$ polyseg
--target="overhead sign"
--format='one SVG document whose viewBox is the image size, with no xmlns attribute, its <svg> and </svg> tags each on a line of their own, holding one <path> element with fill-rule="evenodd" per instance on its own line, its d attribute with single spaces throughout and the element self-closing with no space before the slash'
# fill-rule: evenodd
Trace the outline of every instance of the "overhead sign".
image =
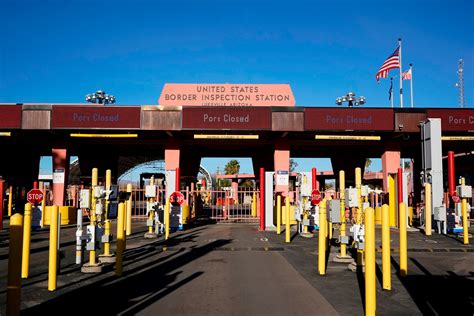
<svg viewBox="0 0 474 316">
<path fill-rule="evenodd" d="M 22 106 L 18 105 L 0 105 L 0 128 L 20 128 L 21 126 L 22 114 Z"/>
<path fill-rule="evenodd" d="M 38 204 L 42 202 L 44 196 L 42 191 L 38 189 L 31 189 L 27 194 L 27 201 L 33 205 Z"/>
<path fill-rule="evenodd" d="M 137 106 L 132 107 L 116 106 L 53 106 L 51 128 L 101 128 L 124 129 L 139 129 L 140 125 L 141 107 Z"/>
<path fill-rule="evenodd" d="M 394 111 L 391 109 L 355 108 L 305 108 L 305 130 L 330 130 L 353 131 L 394 131 Z"/>
<path fill-rule="evenodd" d="M 184 196 L 181 192 L 177 191 L 174 191 L 170 196 L 170 203 L 174 205 L 182 205 L 184 201 Z"/>
<path fill-rule="evenodd" d="M 286 84 L 169 84 L 165 84 L 159 99 L 159 105 L 170 106 L 295 106 L 295 100 L 290 85 Z"/>
<path fill-rule="evenodd" d="M 463 131 L 474 130 L 474 110 L 470 109 L 431 109 L 427 111 L 427 118 L 441 118 L 441 127 L 443 131 Z"/>
<path fill-rule="evenodd" d="M 271 130 L 271 109 L 267 107 L 256 108 L 240 107 L 235 108 L 219 107 L 184 107 L 182 111 L 182 129 L 189 129 L 221 130 L 225 129 L 250 130 Z"/>
</svg>

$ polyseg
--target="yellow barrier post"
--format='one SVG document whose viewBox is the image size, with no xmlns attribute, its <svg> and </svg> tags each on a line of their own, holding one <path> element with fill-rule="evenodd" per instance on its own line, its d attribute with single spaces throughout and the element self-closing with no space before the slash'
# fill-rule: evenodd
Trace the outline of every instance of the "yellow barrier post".
<svg viewBox="0 0 474 316">
<path fill-rule="evenodd" d="M 98 184 L 98 168 L 93 168 L 92 171 L 92 180 L 91 184 L 92 188 L 91 201 L 91 220 L 90 224 L 94 227 L 92 228 L 95 229 L 96 223 L 96 199 L 94 196 L 94 189 Z M 96 260 L 96 251 L 94 250 L 90 250 L 89 255 L 89 266 L 93 266 L 97 265 Z"/>
<path fill-rule="evenodd" d="M 10 217 L 9 249 L 8 264 L 7 296 L 6 299 L 6 315 L 20 315 L 21 289 L 21 272 L 23 231 L 23 216 L 17 213 Z"/>
<path fill-rule="evenodd" d="M 49 250 L 49 260 L 48 283 L 48 290 L 52 291 L 56 290 L 57 284 L 57 258 L 58 252 L 57 254 L 58 244 L 58 227 L 59 207 L 55 205 L 51 209 L 50 229 Z"/>
<path fill-rule="evenodd" d="M 389 210 L 389 206 L 385 204 L 382 207 L 382 263 L 383 285 L 383 290 L 391 290 L 391 274 L 390 251 L 390 233 Z"/>
<path fill-rule="evenodd" d="M 26 203 L 24 213 L 23 235 L 23 239 L 22 262 L 22 268 L 21 277 L 26 279 L 29 275 L 30 250 L 31 234 L 32 209 L 32 205 L 30 203 Z"/>
<path fill-rule="evenodd" d="M 318 270 L 320 275 L 325 275 L 326 253 L 326 231 L 327 227 L 326 220 L 326 199 L 323 199 L 319 205 L 319 223 L 318 246 Z"/>
<path fill-rule="evenodd" d="M 129 236 L 132 234 L 132 225 L 131 221 L 132 213 L 132 194 L 133 188 L 132 184 L 127 184 L 127 189 L 126 189 L 130 194 L 127 204 L 126 213 L 126 235 Z"/>
<path fill-rule="evenodd" d="M 10 186 L 9 189 L 8 206 L 8 217 L 11 217 L 12 215 L 12 186 Z"/>
<path fill-rule="evenodd" d="M 365 216 L 365 285 L 365 306 L 366 308 L 365 315 L 375 316 L 376 312 L 376 284 L 375 251 L 375 222 L 374 209 L 370 207 L 364 210 Z"/>
<path fill-rule="evenodd" d="M 406 203 L 399 203 L 399 215 L 400 219 L 399 223 L 399 227 L 400 249 L 399 248 L 400 254 L 400 275 L 404 278 L 407 274 L 407 218 Z"/>
<path fill-rule="evenodd" d="M 104 242 L 104 251 L 102 255 L 100 257 L 100 261 L 103 262 L 113 262 L 116 260 L 110 252 L 110 242 L 108 238 L 111 236 L 111 224 L 108 213 L 109 211 L 110 202 L 107 194 L 106 204 L 105 205 L 104 228 L 104 235 L 106 238 Z M 109 191 L 111 187 L 112 177 L 110 168 L 106 170 L 106 174 L 105 191 Z"/>
<path fill-rule="evenodd" d="M 340 236 L 345 238 L 346 234 L 346 230 L 345 209 L 345 173 L 342 169 L 339 173 L 339 182 L 340 204 L 340 216 L 341 220 L 340 231 Z M 341 259 L 347 257 L 347 246 L 345 243 L 341 243 L 340 255 Z"/>
<path fill-rule="evenodd" d="M 291 242 L 290 223 L 290 205 L 289 196 L 287 196 L 285 202 L 285 207 L 286 213 L 285 211 L 286 220 L 285 236 L 286 235 L 285 241 L 286 243 L 290 243 Z"/>
<path fill-rule="evenodd" d="M 411 226 L 413 225 L 413 207 L 408 207 L 408 225 Z"/>
<path fill-rule="evenodd" d="M 116 259 L 116 263 L 115 267 L 116 269 L 116 273 L 117 277 L 122 275 L 123 267 L 123 254 L 125 247 L 124 221 L 125 213 L 125 207 L 124 203 L 119 203 L 118 207 L 117 228 Z"/>
<path fill-rule="evenodd" d="M 432 213 L 431 192 L 431 184 L 426 182 L 425 187 L 425 232 L 426 236 L 431 236 L 432 232 Z"/>
<path fill-rule="evenodd" d="M 166 199 L 165 210 L 165 240 L 167 240 L 169 239 L 170 227 L 170 203 L 169 198 Z"/>
<path fill-rule="evenodd" d="M 463 225 L 463 242 L 465 245 L 469 244 L 468 228 L 467 209 L 467 199 L 463 197 L 461 207 L 462 211 Z"/>
<path fill-rule="evenodd" d="M 252 199 L 252 206 L 251 215 L 252 217 L 256 217 L 257 215 L 257 201 L 256 194 L 254 191 Z"/>
<path fill-rule="evenodd" d="M 356 169 L 355 167 L 355 183 L 357 191 L 358 209 L 357 207 L 356 216 L 356 222 L 357 224 L 361 224 L 362 220 L 362 211 L 363 213 L 362 206 L 361 187 L 362 176 L 361 175 L 361 168 L 357 167 Z"/>
<path fill-rule="evenodd" d="M 281 206 L 281 195 L 279 194 L 278 193 L 277 198 L 277 233 L 278 235 L 281 234 L 281 214 L 282 209 Z"/>
</svg>

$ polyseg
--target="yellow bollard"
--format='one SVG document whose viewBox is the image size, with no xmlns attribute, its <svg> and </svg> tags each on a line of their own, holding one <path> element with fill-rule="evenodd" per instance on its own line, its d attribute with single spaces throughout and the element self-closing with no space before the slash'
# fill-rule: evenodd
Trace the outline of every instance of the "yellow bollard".
<svg viewBox="0 0 474 316">
<path fill-rule="evenodd" d="M 407 218 L 406 203 L 399 203 L 399 219 L 400 217 L 399 225 L 400 251 L 399 249 L 400 255 L 400 275 L 403 277 L 407 275 Z"/>
<path fill-rule="evenodd" d="M 326 199 L 323 199 L 319 205 L 319 223 L 318 246 L 318 270 L 320 275 L 325 275 L 326 253 L 326 231 L 325 231 L 327 227 L 326 222 Z"/>
<path fill-rule="evenodd" d="M 59 206 L 54 205 L 51 210 L 50 230 L 49 249 L 49 260 L 48 283 L 48 290 L 52 291 L 56 290 L 57 284 L 57 262 L 58 230 L 58 226 Z"/>
<path fill-rule="evenodd" d="M 20 315 L 21 287 L 21 271 L 23 230 L 23 216 L 17 213 L 10 217 L 9 249 L 8 264 L 8 277 L 7 286 L 6 309 L 6 315 Z"/>
<path fill-rule="evenodd" d="M 91 211 L 90 209 L 91 216 L 91 220 L 90 224 L 95 228 L 96 224 L 96 213 L 95 215 L 96 207 L 96 199 L 94 196 L 94 189 L 98 184 L 98 168 L 93 168 L 92 171 L 92 179 L 91 184 L 92 188 L 91 197 Z M 90 250 L 89 255 L 89 265 L 92 266 L 96 265 L 96 251 L 94 250 Z"/>
<path fill-rule="evenodd" d="M 365 315 L 376 315 L 376 285 L 375 240 L 375 222 L 374 209 L 370 207 L 364 210 L 365 216 L 365 285 L 365 304 L 366 310 Z"/>
<path fill-rule="evenodd" d="M 106 199 L 105 210 L 105 225 L 104 223 L 105 228 L 104 232 L 105 236 L 107 236 L 111 235 L 111 224 L 109 219 L 108 218 L 108 214 L 110 202 L 109 199 Z M 106 179 L 105 188 L 106 190 L 110 190 L 112 179 L 111 170 L 107 168 L 106 173 Z M 104 252 L 102 256 L 105 257 L 111 257 L 110 250 L 110 242 L 104 242 Z"/>
<path fill-rule="evenodd" d="M 342 169 L 339 173 L 339 182 L 340 204 L 340 214 L 341 220 L 340 231 L 340 235 L 341 237 L 346 236 L 346 230 L 345 209 L 345 173 Z M 340 256 L 344 259 L 347 255 L 347 248 L 346 250 L 347 245 L 343 243 L 341 243 Z"/>
<path fill-rule="evenodd" d="M 303 233 L 306 234 L 308 233 L 308 227 L 307 225 L 303 225 Z M 306 221 L 309 217 L 309 214 L 305 211 L 303 215 L 303 219 Z"/>
<path fill-rule="evenodd" d="M 12 216 L 12 186 L 10 186 L 9 189 L 8 206 L 8 217 Z"/>
<path fill-rule="evenodd" d="M 360 224 L 362 221 L 362 206 L 361 187 L 361 183 L 362 179 L 361 172 L 361 168 L 357 167 L 356 169 L 355 167 L 355 185 L 357 190 L 358 206 L 356 218 L 357 224 Z"/>
<path fill-rule="evenodd" d="M 408 221 L 409 221 L 408 223 L 411 227 L 413 224 L 413 207 L 408 207 Z"/>
<path fill-rule="evenodd" d="M 329 222 L 328 223 L 328 236 L 329 240 L 332 240 L 333 227 L 333 223 Z"/>
<path fill-rule="evenodd" d="M 432 213 L 431 192 L 431 184 L 426 182 L 425 187 L 425 233 L 427 236 L 431 236 L 432 232 Z"/>
<path fill-rule="evenodd" d="M 257 201 L 256 194 L 254 191 L 252 199 L 252 204 L 251 215 L 252 217 L 256 217 L 257 215 Z"/>
<path fill-rule="evenodd" d="M 25 206 L 24 214 L 23 237 L 22 263 L 22 268 L 21 277 L 26 279 L 29 275 L 30 249 L 31 235 L 32 208 L 32 206 L 30 203 L 26 203 Z"/>
<path fill-rule="evenodd" d="M 132 194 L 133 188 L 132 184 L 127 184 L 127 189 L 126 189 L 130 194 L 130 196 L 127 202 L 126 215 L 126 235 L 128 236 L 132 234 L 132 227 L 131 223 L 132 211 Z"/>
<path fill-rule="evenodd" d="M 394 175 L 390 174 L 388 179 L 389 193 L 389 211 L 390 227 L 396 227 L 396 198 L 396 184 Z"/>
<path fill-rule="evenodd" d="M 117 226 L 116 259 L 115 271 L 117 276 L 121 276 L 123 268 L 123 254 L 125 247 L 124 221 L 125 215 L 125 207 L 124 203 L 119 203 L 118 208 Z"/>
<path fill-rule="evenodd" d="M 383 290 L 391 290 L 391 274 L 390 251 L 390 233 L 389 210 L 389 206 L 385 204 L 382 207 L 382 262 L 383 284 Z"/>
<path fill-rule="evenodd" d="M 463 242 L 466 246 L 467 245 L 469 244 L 468 227 L 467 208 L 467 200 L 468 199 L 464 198 L 462 200 L 461 210 L 462 209 L 463 228 Z"/>
<path fill-rule="evenodd" d="M 277 233 L 278 235 L 281 234 L 281 214 L 282 209 L 281 206 L 281 195 L 279 194 L 278 193 L 277 198 Z"/>
<path fill-rule="evenodd" d="M 154 213 L 153 209 L 150 209 L 149 216 L 149 221 L 153 221 L 155 216 Z M 148 234 L 152 234 L 154 233 L 153 231 L 154 227 L 153 226 L 149 226 L 148 229 Z M 153 202 L 153 198 L 149 198 L 148 204 L 149 202 L 150 206 Z"/>
<path fill-rule="evenodd" d="M 285 207 L 286 213 L 285 211 L 286 221 L 286 225 L 285 232 L 286 236 L 285 241 L 286 243 L 290 243 L 291 242 L 290 225 L 290 203 L 289 198 L 287 195 L 285 202 Z"/>
<path fill-rule="evenodd" d="M 165 210 L 165 240 L 168 240 L 170 231 L 170 203 L 169 198 L 166 199 Z"/>
</svg>

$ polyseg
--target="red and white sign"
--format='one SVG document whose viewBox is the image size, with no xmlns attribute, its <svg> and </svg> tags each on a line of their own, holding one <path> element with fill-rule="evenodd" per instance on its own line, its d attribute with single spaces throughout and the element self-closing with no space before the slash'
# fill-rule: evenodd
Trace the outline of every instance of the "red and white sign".
<svg viewBox="0 0 474 316">
<path fill-rule="evenodd" d="M 286 84 L 170 84 L 165 84 L 159 99 L 159 104 L 166 106 L 295 106 L 295 100 L 290 85 Z"/>
<path fill-rule="evenodd" d="M 29 203 L 34 204 L 38 204 L 42 202 L 44 196 L 42 191 L 38 189 L 31 189 L 27 194 L 27 199 Z"/>
<path fill-rule="evenodd" d="M 454 203 L 459 203 L 460 201 L 460 197 L 456 195 L 454 195 L 453 194 L 452 199 Z"/>
<path fill-rule="evenodd" d="M 312 205 L 316 205 L 320 203 L 321 199 L 321 194 L 319 190 L 315 189 L 312 191 L 311 200 Z"/>
<path fill-rule="evenodd" d="M 170 203 L 174 205 L 182 205 L 184 201 L 184 196 L 181 192 L 175 191 L 170 196 Z"/>
</svg>

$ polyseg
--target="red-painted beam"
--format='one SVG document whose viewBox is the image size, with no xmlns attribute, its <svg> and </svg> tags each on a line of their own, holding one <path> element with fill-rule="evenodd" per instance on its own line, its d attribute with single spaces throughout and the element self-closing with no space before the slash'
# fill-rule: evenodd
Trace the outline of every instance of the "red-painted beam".
<svg viewBox="0 0 474 316">
<path fill-rule="evenodd" d="M 265 183 L 265 179 L 264 168 L 260 168 L 260 230 L 263 231 L 265 230 Z"/>
<path fill-rule="evenodd" d="M 448 181 L 449 191 L 449 195 L 453 196 L 455 192 L 455 168 L 454 157 L 454 153 L 453 151 L 449 151 L 448 154 Z"/>
</svg>

